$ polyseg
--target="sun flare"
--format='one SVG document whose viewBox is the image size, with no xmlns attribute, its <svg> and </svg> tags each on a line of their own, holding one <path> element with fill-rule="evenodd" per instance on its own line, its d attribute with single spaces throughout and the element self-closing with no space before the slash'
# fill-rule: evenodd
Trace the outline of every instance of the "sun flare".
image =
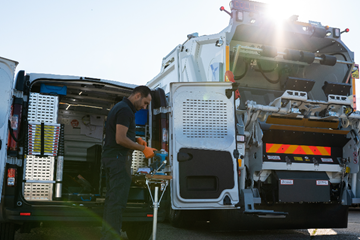
<svg viewBox="0 0 360 240">
<path fill-rule="evenodd" d="M 289 19 L 290 15 L 289 14 L 289 7 L 290 7 L 288 2 L 286 1 L 272 1 L 267 4 L 267 11 L 265 14 L 266 18 L 271 21 L 273 21 L 278 24 L 282 24 L 285 20 Z"/>
</svg>

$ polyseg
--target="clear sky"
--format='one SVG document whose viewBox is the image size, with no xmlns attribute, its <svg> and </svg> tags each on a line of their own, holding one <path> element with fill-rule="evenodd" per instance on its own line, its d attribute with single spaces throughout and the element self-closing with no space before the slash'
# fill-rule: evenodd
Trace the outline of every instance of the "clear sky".
<svg viewBox="0 0 360 240">
<path fill-rule="evenodd" d="M 225 12 L 220 12 L 219 7 L 223 5 L 229 11 L 229 0 L 140 0 L 136 1 L 132 0 L 60 0 L 0 0 L 0 56 L 18 61 L 19 63 L 17 70 L 24 70 L 28 72 L 46 73 L 83 76 L 107 79 L 137 84 L 144 84 L 159 73 L 162 59 L 175 47 L 185 41 L 187 34 L 197 32 L 201 35 L 213 34 L 219 32 L 228 25 L 229 17 Z M 355 62 L 360 63 L 360 0 L 258 0 L 275 5 L 274 16 L 283 14 L 284 16 L 299 15 L 299 20 L 305 22 L 311 20 L 342 29 L 349 28 L 350 32 L 342 35 L 342 39 L 350 49 L 355 52 Z"/>
</svg>

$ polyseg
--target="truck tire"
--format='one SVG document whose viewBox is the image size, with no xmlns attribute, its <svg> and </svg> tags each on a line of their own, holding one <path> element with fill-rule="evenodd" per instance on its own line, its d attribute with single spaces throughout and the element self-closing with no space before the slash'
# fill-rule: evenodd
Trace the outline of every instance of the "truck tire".
<svg viewBox="0 0 360 240">
<path fill-rule="evenodd" d="M 16 229 L 16 225 L 13 223 L 0 223 L 0 240 L 14 240 Z"/>
<path fill-rule="evenodd" d="M 142 222 L 144 223 L 139 222 L 129 223 L 126 229 L 126 233 L 129 240 L 149 240 L 150 237 L 152 233 L 153 222 Z"/>
</svg>

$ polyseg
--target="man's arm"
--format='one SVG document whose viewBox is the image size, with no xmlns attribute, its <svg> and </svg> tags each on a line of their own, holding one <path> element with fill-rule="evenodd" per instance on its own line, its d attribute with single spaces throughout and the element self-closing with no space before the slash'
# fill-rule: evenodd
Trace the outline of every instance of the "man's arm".
<svg viewBox="0 0 360 240">
<path fill-rule="evenodd" d="M 145 146 L 138 144 L 134 142 L 126 136 L 128 129 L 129 128 L 125 126 L 120 124 L 116 124 L 116 143 L 122 146 L 130 149 L 143 151 L 145 148 Z"/>
</svg>

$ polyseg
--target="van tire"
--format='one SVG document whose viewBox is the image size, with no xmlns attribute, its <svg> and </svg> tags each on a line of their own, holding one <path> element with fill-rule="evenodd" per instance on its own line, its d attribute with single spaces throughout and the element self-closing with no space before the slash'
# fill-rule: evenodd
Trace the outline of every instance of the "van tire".
<svg viewBox="0 0 360 240">
<path fill-rule="evenodd" d="M 13 223 L 0 223 L 0 240 L 14 240 L 16 230 L 16 225 Z"/>
<path fill-rule="evenodd" d="M 139 222 L 135 222 L 133 223 L 129 223 L 126 228 L 126 233 L 129 240 L 149 240 L 150 237 L 152 233 L 153 223 L 154 222 L 142 222 L 144 223 Z"/>
</svg>

